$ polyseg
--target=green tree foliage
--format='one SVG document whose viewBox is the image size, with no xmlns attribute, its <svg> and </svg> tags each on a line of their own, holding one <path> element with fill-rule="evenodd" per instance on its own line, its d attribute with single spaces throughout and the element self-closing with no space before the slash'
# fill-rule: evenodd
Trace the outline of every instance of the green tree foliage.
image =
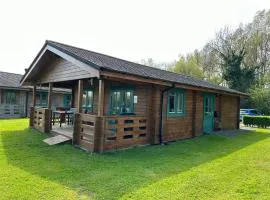
<svg viewBox="0 0 270 200">
<path fill-rule="evenodd" d="M 254 89 L 250 89 L 250 95 L 251 105 L 254 107 L 260 112 L 266 115 L 270 115 L 270 88 L 252 88 Z"/>
<path fill-rule="evenodd" d="M 174 66 L 170 67 L 168 70 L 178 73 L 187 75 L 199 78 L 199 79 L 203 79 L 204 77 L 202 66 L 200 64 L 200 55 L 193 54 L 189 54 L 186 56 L 179 56 L 179 59 Z"/>
<path fill-rule="evenodd" d="M 221 62 L 220 65 L 221 70 L 223 79 L 225 80 L 230 88 L 238 90 L 243 92 L 247 92 L 250 86 L 254 84 L 255 74 L 255 67 L 248 67 L 244 65 L 244 60 L 246 53 L 246 47 L 248 38 L 244 31 L 242 27 L 239 27 L 236 31 L 232 31 L 227 28 L 223 29 L 217 34 L 215 39 L 210 44 L 212 48 L 219 58 Z"/>
</svg>

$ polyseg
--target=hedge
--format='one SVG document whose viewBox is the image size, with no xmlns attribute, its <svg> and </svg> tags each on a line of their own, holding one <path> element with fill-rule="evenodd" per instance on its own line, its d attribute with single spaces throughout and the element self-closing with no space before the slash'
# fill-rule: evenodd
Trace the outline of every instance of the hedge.
<svg viewBox="0 0 270 200">
<path fill-rule="evenodd" d="M 255 126 L 259 127 L 264 128 L 270 127 L 270 116 L 243 116 L 243 124 L 249 126 Z"/>
</svg>

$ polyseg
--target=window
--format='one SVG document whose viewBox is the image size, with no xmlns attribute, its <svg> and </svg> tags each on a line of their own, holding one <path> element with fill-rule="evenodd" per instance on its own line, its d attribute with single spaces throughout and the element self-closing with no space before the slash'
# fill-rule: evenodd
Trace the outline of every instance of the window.
<svg viewBox="0 0 270 200">
<path fill-rule="evenodd" d="M 89 113 L 93 112 L 93 90 L 91 89 L 86 89 L 87 90 L 84 90 L 83 94 L 83 98 L 82 102 L 83 100 L 82 104 L 83 102 L 82 108 L 83 108 L 85 113 Z"/>
<path fill-rule="evenodd" d="M 168 92 L 168 114 L 171 116 L 181 116 L 185 115 L 185 94 L 184 90 L 180 89 L 173 89 Z"/>
<path fill-rule="evenodd" d="M 133 89 L 129 88 L 116 88 L 111 90 L 111 100 L 110 104 L 111 106 L 110 110 L 110 114 L 114 115 L 119 114 L 133 114 L 134 107 L 133 102 L 133 97 L 134 99 L 133 93 Z"/>
<path fill-rule="evenodd" d="M 70 108 L 71 106 L 71 95 L 67 94 L 65 94 L 64 97 L 63 102 L 64 100 L 63 104 L 65 108 Z"/>
<path fill-rule="evenodd" d="M 213 112 L 212 104 L 213 102 L 212 103 L 212 98 L 208 97 L 205 97 L 205 113 L 209 113 Z"/>
<path fill-rule="evenodd" d="M 46 92 L 41 92 L 39 93 L 38 93 L 36 97 L 37 101 L 37 104 L 36 105 L 40 107 L 47 107 L 48 95 L 48 93 Z"/>
<path fill-rule="evenodd" d="M 16 104 L 16 92 L 14 91 L 6 91 L 5 94 L 5 103 L 8 104 Z"/>
</svg>

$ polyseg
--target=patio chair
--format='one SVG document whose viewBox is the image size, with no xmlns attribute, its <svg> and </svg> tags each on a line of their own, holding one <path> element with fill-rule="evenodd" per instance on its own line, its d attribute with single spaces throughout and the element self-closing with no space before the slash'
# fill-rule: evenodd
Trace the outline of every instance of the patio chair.
<svg viewBox="0 0 270 200">
<path fill-rule="evenodd" d="M 75 113 L 77 113 L 77 108 L 70 108 L 69 112 L 70 111 L 73 113 L 71 118 L 70 121 L 71 119 L 71 124 L 74 124 L 75 118 Z"/>
</svg>

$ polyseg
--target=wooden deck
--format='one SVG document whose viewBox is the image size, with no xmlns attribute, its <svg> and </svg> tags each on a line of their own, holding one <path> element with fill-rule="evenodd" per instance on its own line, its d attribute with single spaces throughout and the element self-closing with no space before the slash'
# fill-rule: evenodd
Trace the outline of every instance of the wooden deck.
<svg viewBox="0 0 270 200">
<path fill-rule="evenodd" d="M 59 126 L 59 124 L 56 124 L 52 126 L 52 128 L 51 132 L 58 134 L 63 135 L 69 138 L 73 139 L 73 125 L 62 124 L 62 127 Z"/>
</svg>

